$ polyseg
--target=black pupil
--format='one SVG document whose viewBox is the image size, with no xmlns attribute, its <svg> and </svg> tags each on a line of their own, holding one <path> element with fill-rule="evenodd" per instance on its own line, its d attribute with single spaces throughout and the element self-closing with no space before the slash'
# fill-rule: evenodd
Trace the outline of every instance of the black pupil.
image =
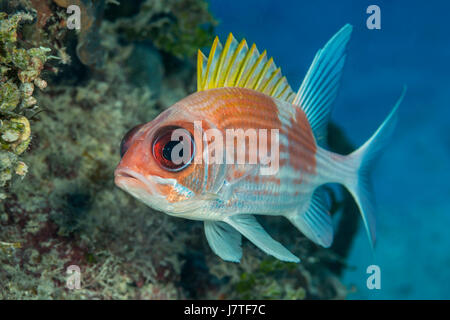
<svg viewBox="0 0 450 320">
<path fill-rule="evenodd" d="M 179 141 L 169 141 L 164 147 L 162 153 L 163 156 L 166 160 L 171 161 L 172 161 L 172 151 L 175 146 L 181 142 Z M 183 157 L 183 150 L 182 148 L 179 154 L 180 157 Z"/>
</svg>

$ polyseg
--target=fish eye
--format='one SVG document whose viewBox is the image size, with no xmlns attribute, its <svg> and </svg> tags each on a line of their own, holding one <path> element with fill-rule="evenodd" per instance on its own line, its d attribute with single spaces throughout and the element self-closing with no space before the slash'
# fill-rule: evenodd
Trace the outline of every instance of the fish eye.
<svg viewBox="0 0 450 320">
<path fill-rule="evenodd" d="M 176 172 L 183 170 L 191 163 L 195 153 L 195 146 L 193 138 L 190 132 L 183 128 L 174 126 L 169 126 L 158 131 L 155 135 L 152 146 L 152 150 L 154 158 L 162 168 L 169 171 Z"/>
<path fill-rule="evenodd" d="M 134 136 L 144 124 L 141 124 L 134 127 L 127 132 L 122 139 L 121 143 L 120 144 L 120 155 L 122 158 L 127 151 L 129 147 L 130 147 Z"/>
</svg>

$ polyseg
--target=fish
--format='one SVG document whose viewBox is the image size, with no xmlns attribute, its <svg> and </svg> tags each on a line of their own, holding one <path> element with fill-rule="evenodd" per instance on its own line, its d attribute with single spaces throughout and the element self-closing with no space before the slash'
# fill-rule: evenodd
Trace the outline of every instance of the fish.
<svg viewBox="0 0 450 320">
<path fill-rule="evenodd" d="M 121 159 L 114 173 L 115 185 L 155 210 L 177 217 L 203 222 L 206 239 L 213 252 L 225 261 L 240 262 L 242 257 L 242 236 L 266 253 L 282 261 L 298 263 L 300 259 L 267 232 L 256 219 L 256 215 L 281 216 L 287 218 L 302 234 L 316 244 L 326 248 L 332 245 L 334 233 L 329 201 L 323 185 L 342 184 L 353 197 L 359 209 L 371 246 L 375 244 L 375 205 L 370 176 L 374 163 L 390 140 L 398 118 L 397 111 L 405 93 L 405 89 L 385 120 L 372 136 L 359 148 L 347 155 L 341 155 L 327 150 L 326 141 L 328 124 L 348 51 L 347 47 L 353 27 L 346 23 L 316 54 L 298 91 L 294 92 L 272 58 L 268 58 L 266 50 L 260 53 L 255 44 L 249 47 L 245 39 L 238 42 L 231 33 L 224 44 L 216 37 L 207 57 L 199 49 L 197 61 L 197 91 L 174 104 L 151 121 L 134 127 L 124 136 L 120 147 Z"/>
</svg>

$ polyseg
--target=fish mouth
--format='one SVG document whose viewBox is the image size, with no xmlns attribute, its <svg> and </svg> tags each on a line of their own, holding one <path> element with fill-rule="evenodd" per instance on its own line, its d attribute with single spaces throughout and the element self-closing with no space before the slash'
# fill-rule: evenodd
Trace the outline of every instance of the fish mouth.
<svg viewBox="0 0 450 320">
<path fill-rule="evenodd" d="M 146 177 L 130 169 L 126 168 L 118 168 L 115 172 L 115 184 L 120 188 L 130 193 L 134 196 L 140 199 L 146 195 L 149 196 L 161 198 L 165 198 L 164 197 L 155 185 L 149 181 Z"/>
</svg>

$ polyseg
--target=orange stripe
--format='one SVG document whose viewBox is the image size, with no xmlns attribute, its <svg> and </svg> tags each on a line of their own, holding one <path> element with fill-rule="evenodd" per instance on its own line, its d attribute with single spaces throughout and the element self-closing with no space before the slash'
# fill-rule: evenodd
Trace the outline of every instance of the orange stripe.
<svg viewBox="0 0 450 320">
<path fill-rule="evenodd" d="M 180 106 L 186 110 L 186 113 L 194 115 L 194 118 L 206 119 L 203 123 L 211 122 L 222 132 L 225 139 L 226 129 L 241 129 L 245 130 L 250 128 L 255 129 L 279 129 L 280 136 L 285 135 L 288 139 L 288 148 L 280 143 L 280 152 L 288 152 L 289 156 L 288 163 L 293 169 L 312 174 L 316 172 L 316 161 L 315 156 L 317 148 L 310 125 L 304 113 L 300 108 L 296 108 L 295 119 L 291 119 L 291 124 L 289 128 L 284 128 L 279 118 L 278 106 L 271 97 L 253 90 L 242 88 L 220 88 L 198 92 L 188 97 L 181 102 Z M 268 132 L 268 152 L 270 152 L 270 130 Z M 280 165 L 285 165 L 287 161 L 282 161 Z M 273 182 L 280 183 L 278 180 Z"/>
<path fill-rule="evenodd" d="M 258 184 L 274 183 L 278 185 L 282 184 L 280 178 L 273 176 L 265 175 L 267 176 L 254 175 L 256 176 L 249 176 L 245 177 L 245 180 L 253 183 Z"/>
<path fill-rule="evenodd" d="M 289 143 L 288 149 L 289 155 L 289 160 L 290 164 L 294 169 L 309 173 L 316 173 L 316 160 L 315 156 L 317 148 L 313 134 L 309 123 L 304 112 L 298 107 L 296 113 L 296 118 L 291 120 L 291 125 L 287 132 L 287 135 Z"/>
</svg>

